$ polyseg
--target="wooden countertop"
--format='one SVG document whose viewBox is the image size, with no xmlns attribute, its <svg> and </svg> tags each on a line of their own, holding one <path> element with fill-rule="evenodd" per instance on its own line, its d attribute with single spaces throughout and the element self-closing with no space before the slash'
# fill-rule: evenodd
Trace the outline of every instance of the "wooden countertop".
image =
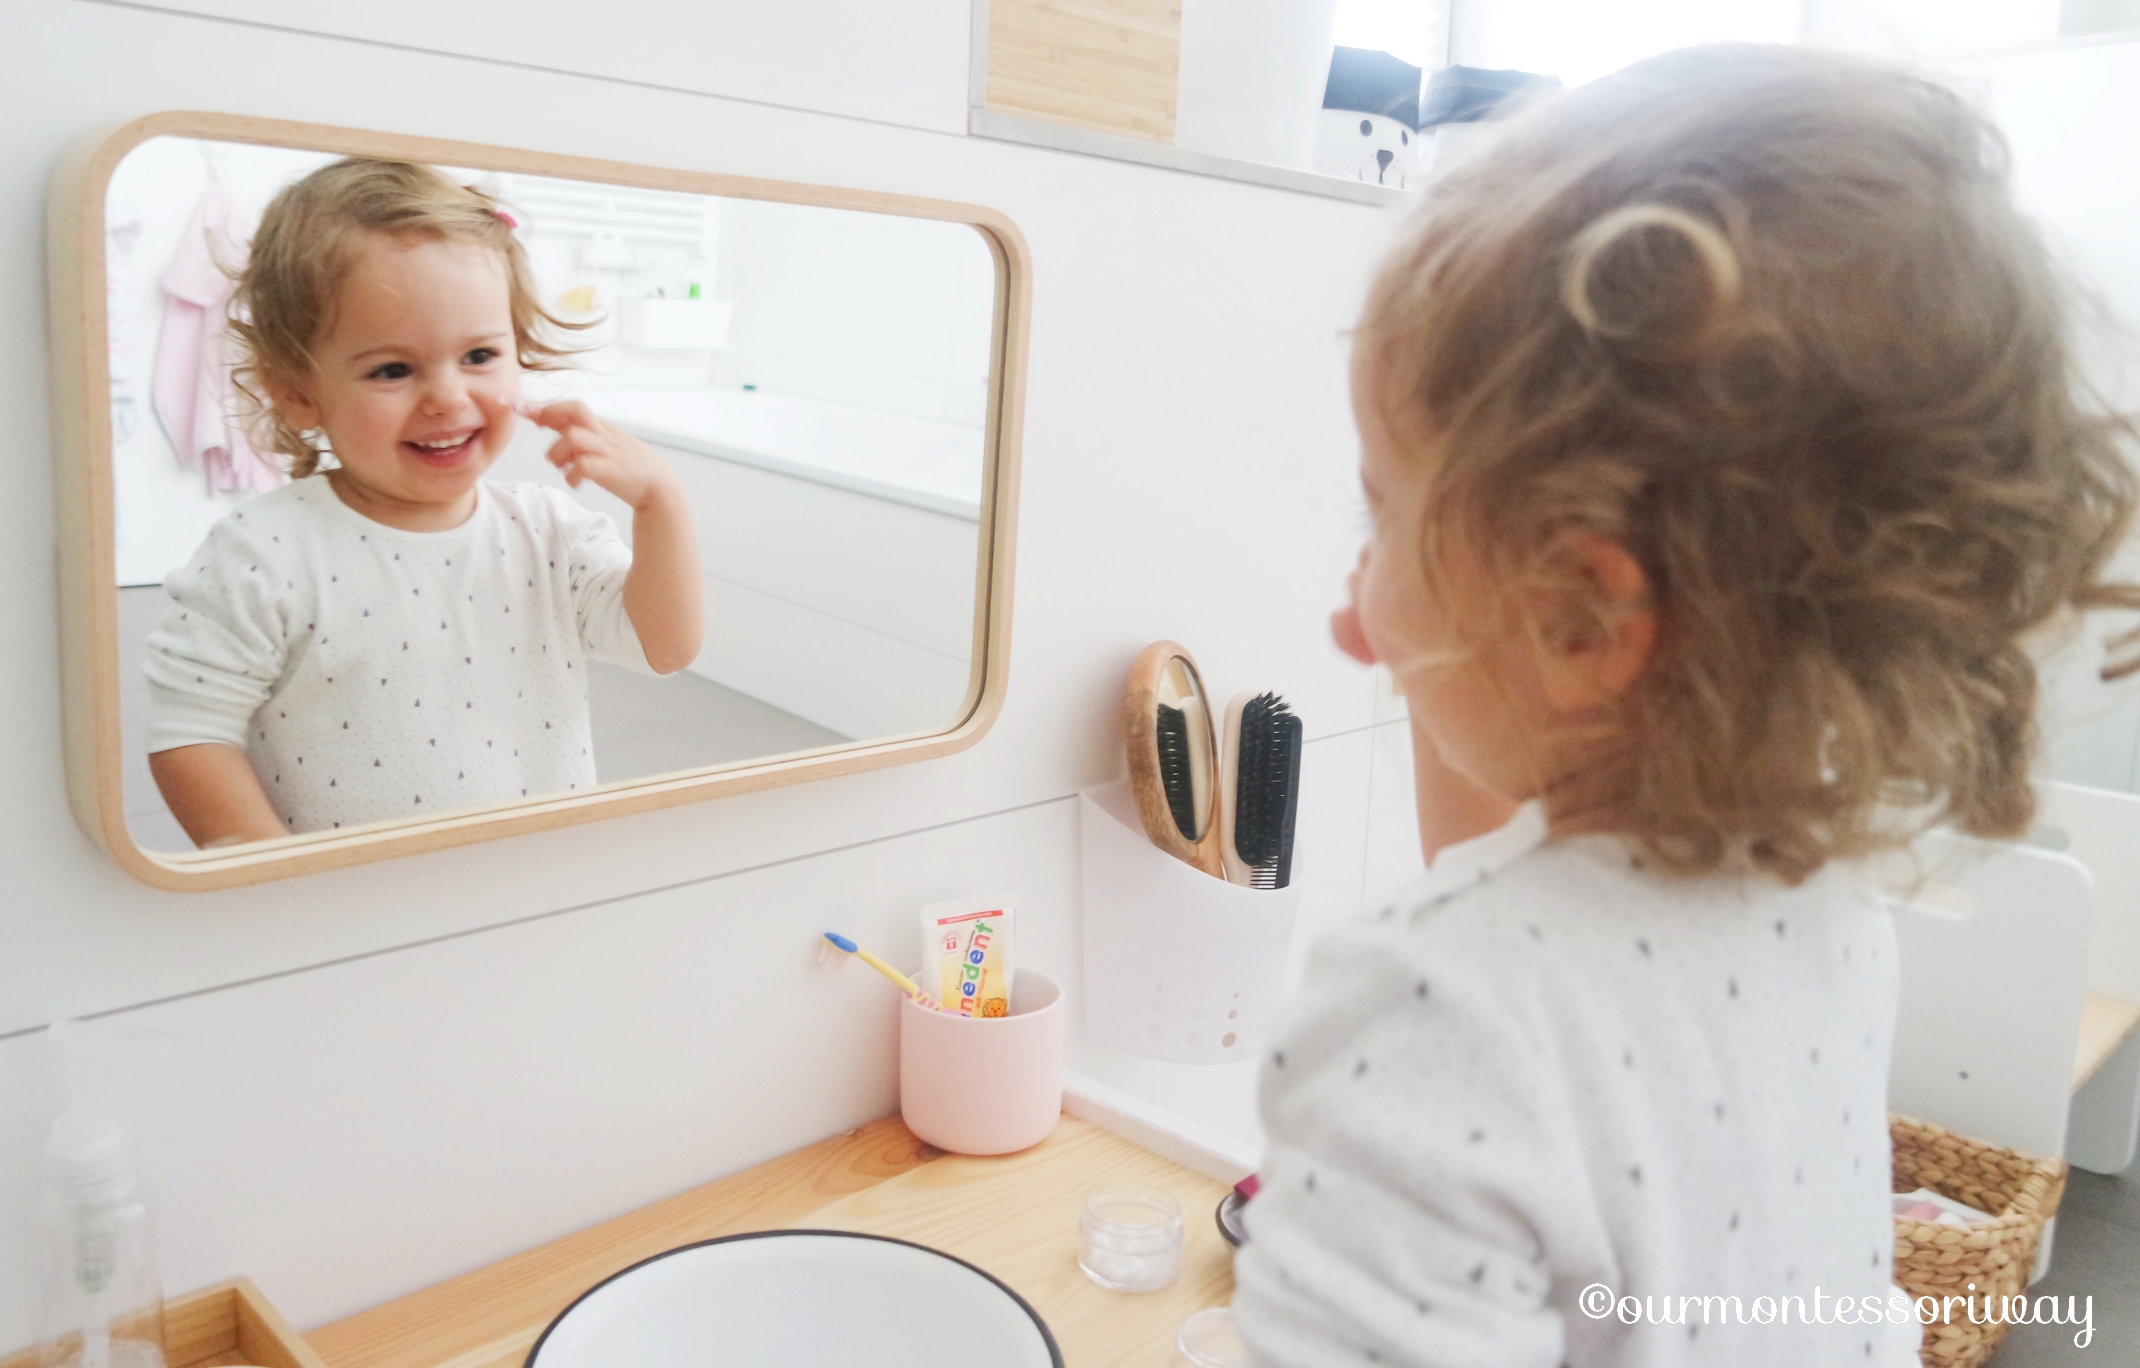
<svg viewBox="0 0 2140 1368">
<path fill-rule="evenodd" d="M 1019 1154 L 991 1159 L 946 1155 L 922 1143 L 895 1116 L 802 1149 L 722 1180 L 307 1333 L 306 1338 L 328 1368 L 518 1368 L 547 1324 L 579 1294 L 619 1269 L 678 1246 L 744 1231 L 780 1228 L 842 1229 L 912 1240 L 974 1263 L 1015 1289 L 1047 1320 L 1069 1368 L 1164 1368 L 1172 1363 L 1174 1332 L 1190 1313 L 1231 1299 L 1232 1257 L 1212 1216 L 1226 1186 L 1067 1114 L 1047 1141 Z M 1084 1199 L 1095 1187 L 1148 1186 L 1169 1192 L 1182 1204 L 1185 1230 L 1183 1275 L 1168 1289 L 1140 1294 L 1107 1292 L 1087 1280 L 1076 1265 L 1077 1218 Z"/>
</svg>

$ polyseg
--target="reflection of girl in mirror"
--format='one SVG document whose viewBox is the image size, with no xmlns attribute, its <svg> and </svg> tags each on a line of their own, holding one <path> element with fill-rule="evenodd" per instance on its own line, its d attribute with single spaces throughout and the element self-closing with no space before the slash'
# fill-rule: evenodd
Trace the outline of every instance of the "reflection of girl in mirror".
<svg viewBox="0 0 2140 1368">
<path fill-rule="evenodd" d="M 260 446 L 289 456 L 293 481 L 226 516 L 166 587 L 174 602 L 148 646 L 150 768 L 175 817 L 202 847 L 588 789 L 596 783 L 587 707 L 589 658 L 669 674 L 695 658 L 702 630 L 700 570 L 685 498 L 677 477 L 651 449 L 572 402 L 522 409 L 520 374 L 559 363 L 511 219 L 487 197 L 424 166 L 345 158 L 281 191 L 266 211 L 236 293 L 241 385 L 260 401 Z M 548 456 L 573 485 L 589 479 L 633 508 L 633 545 L 560 490 L 482 481 L 513 433 L 516 409 L 559 435 Z"/>
</svg>

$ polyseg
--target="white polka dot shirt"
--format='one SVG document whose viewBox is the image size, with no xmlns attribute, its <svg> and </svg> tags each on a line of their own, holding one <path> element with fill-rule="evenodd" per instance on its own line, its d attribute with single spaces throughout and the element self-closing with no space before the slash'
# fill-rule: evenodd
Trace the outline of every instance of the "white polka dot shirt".
<svg viewBox="0 0 2140 1368">
<path fill-rule="evenodd" d="M 597 782 L 586 702 L 589 658 L 648 669 L 622 600 L 631 556 L 610 522 L 552 488 L 480 484 L 475 514 L 452 531 L 421 534 L 385 527 L 346 507 L 323 478 L 308 478 L 259 496 L 217 523 L 191 561 L 165 582 L 172 604 L 148 645 L 150 752 L 215 741 L 244 749 L 273 808 L 292 832 L 329 829 L 591 788 Z"/>
<path fill-rule="evenodd" d="M 1898 983 L 1889 915 L 1842 868 L 1825 870 L 1795 889 L 1758 875 L 1678 879 L 1647 870 L 1622 842 L 1595 837 L 1549 842 L 1536 804 L 1500 831 L 1443 852 L 1424 882 L 1317 943 L 1301 987 L 1283 1010 L 1262 1070 L 1260 1106 L 1268 1141 L 1260 1192 L 1244 1213 L 1250 1238 L 1236 1260 L 1235 1316 L 1259 1364 L 1320 1368 L 1374 1364 L 1443 1368 L 1607 1368 L 1659 1364 L 1844 1368 L 1915 1361 L 1916 1325 L 1800 1323 L 1817 1305 L 1832 1319 L 1837 1296 L 1888 1299 L 1892 1242 L 1885 1091 Z M 1741 1324 L 1726 1304 L 1679 1300 L 1736 1296 L 1752 1319 L 1758 1298 L 1799 1298 L 1790 1323 Z M 1581 1300 L 1594 1283 L 1610 1290 L 1614 1312 L 1594 1319 Z M 1636 1326 L 1618 1318 L 1621 1297 L 1644 1299 Z"/>
</svg>

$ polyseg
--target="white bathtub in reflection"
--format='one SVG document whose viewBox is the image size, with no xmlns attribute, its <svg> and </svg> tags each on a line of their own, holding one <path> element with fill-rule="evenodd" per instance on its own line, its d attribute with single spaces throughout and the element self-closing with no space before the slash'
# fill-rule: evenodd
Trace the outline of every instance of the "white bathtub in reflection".
<svg viewBox="0 0 2140 1368">
<path fill-rule="evenodd" d="M 854 739 L 941 730 L 955 721 L 966 695 L 972 661 L 983 443 L 979 429 L 783 395 L 690 389 L 584 390 L 589 406 L 665 453 L 682 477 L 691 500 L 707 576 L 707 641 L 692 671 Z"/>
</svg>

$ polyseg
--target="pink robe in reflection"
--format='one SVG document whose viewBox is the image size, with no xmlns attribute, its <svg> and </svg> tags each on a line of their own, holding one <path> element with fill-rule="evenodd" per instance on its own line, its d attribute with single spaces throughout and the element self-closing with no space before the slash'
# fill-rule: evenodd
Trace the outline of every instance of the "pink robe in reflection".
<svg viewBox="0 0 2140 1368">
<path fill-rule="evenodd" d="M 211 492 L 264 491 L 282 485 L 287 477 L 252 450 L 235 415 L 237 395 L 231 377 L 233 351 L 226 327 L 233 284 L 218 261 L 236 267 L 246 251 L 233 232 L 235 212 L 230 194 L 220 186 L 211 185 L 195 211 L 162 282 L 166 298 L 152 381 L 153 407 L 184 468 L 203 472 Z"/>
</svg>

